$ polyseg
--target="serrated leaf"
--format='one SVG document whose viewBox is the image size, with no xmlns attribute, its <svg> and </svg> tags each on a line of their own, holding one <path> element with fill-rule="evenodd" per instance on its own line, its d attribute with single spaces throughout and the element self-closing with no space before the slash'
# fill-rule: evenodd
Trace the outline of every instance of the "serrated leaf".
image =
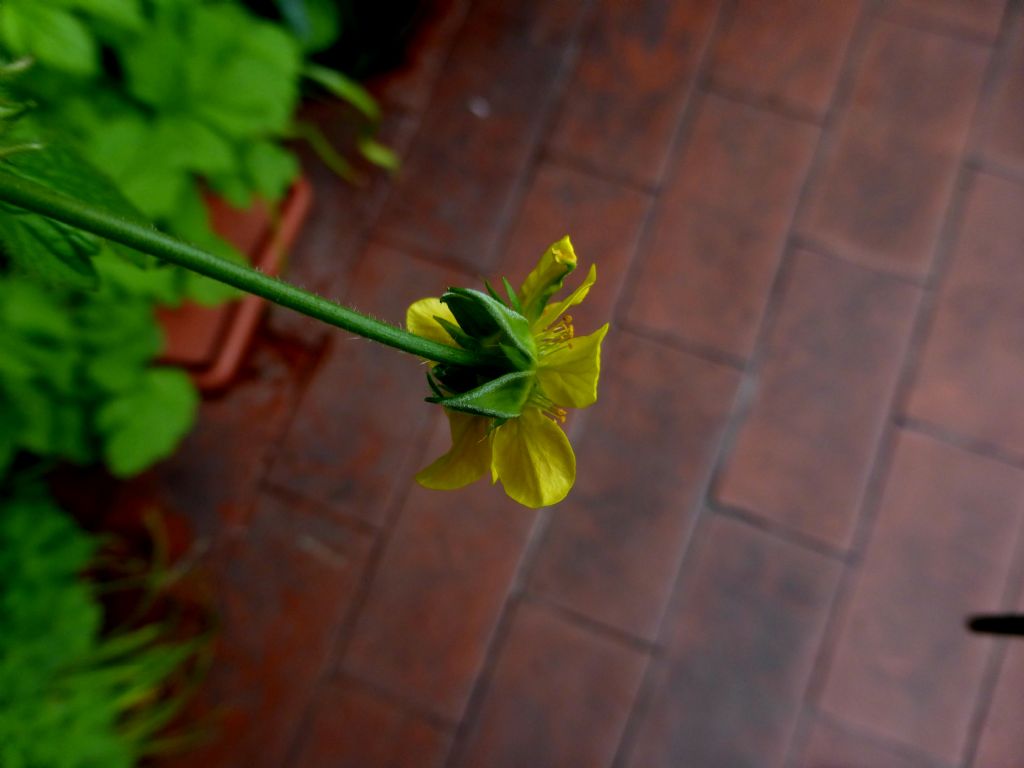
<svg viewBox="0 0 1024 768">
<path fill-rule="evenodd" d="M 36 0 L 9 0 L 0 5 L 0 33 L 7 48 L 15 55 L 32 57 L 39 62 L 65 73 L 80 76 L 90 76 L 98 70 L 98 50 L 95 40 L 85 24 L 71 13 Z"/>
<path fill-rule="evenodd" d="M 192 426 L 198 404 L 198 396 L 186 373 L 176 369 L 160 368 L 148 370 L 135 388 L 115 398 L 102 407 L 96 417 L 96 425 L 103 438 L 103 454 L 112 473 L 123 478 L 140 472 L 159 460 L 169 456 Z"/>
<path fill-rule="evenodd" d="M 138 30 L 143 26 L 144 21 L 139 0 L 60 0 L 65 7 L 77 9 L 96 18 L 132 31 Z"/>
<path fill-rule="evenodd" d="M 246 175 L 256 191 L 262 198 L 272 201 L 280 200 L 299 173 L 299 166 L 297 160 L 290 152 L 279 146 L 270 142 L 258 142 L 250 145 L 244 153 L 243 160 Z"/>
<path fill-rule="evenodd" d="M 0 205 L 0 249 L 15 267 L 50 284 L 92 289 L 97 283 L 97 277 L 90 260 L 91 255 L 99 250 L 98 242 L 90 239 L 62 224 L 39 216 Z"/>
</svg>

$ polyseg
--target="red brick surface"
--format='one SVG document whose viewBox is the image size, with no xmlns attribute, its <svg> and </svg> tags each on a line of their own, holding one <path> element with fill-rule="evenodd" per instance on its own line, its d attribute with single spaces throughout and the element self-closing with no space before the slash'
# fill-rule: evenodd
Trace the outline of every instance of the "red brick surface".
<svg viewBox="0 0 1024 768">
<path fill-rule="evenodd" d="M 941 768 L 942 764 L 934 762 L 922 755 L 897 745 L 886 743 L 854 731 L 832 719 L 820 718 L 813 725 L 805 748 L 796 761 L 795 768 L 890 768 Z"/>
<path fill-rule="evenodd" d="M 604 376 L 601 408 L 593 413 L 577 446 L 579 475 L 574 495 L 557 509 L 538 554 L 529 588 L 558 603 L 635 636 L 654 640 L 731 404 L 738 377 L 733 371 L 622 333 L 617 335 L 606 354 L 617 362 Z M 650 451 L 638 455 L 632 448 L 642 442 Z"/>
<path fill-rule="evenodd" d="M 318 696 L 310 714 L 306 733 L 302 735 L 294 764 L 303 768 L 361 768 L 378 765 L 393 768 L 438 768 L 443 765 L 451 740 L 450 733 L 366 687 L 351 681 L 337 681 L 329 684 Z"/>
<path fill-rule="evenodd" d="M 710 96 L 700 102 L 694 126 L 659 202 L 627 316 L 631 323 L 740 357 L 750 354 L 759 323 L 781 255 L 782 244 L 817 137 L 816 128 L 725 99 Z"/>
<path fill-rule="evenodd" d="M 295 281 L 397 323 L 410 301 L 504 273 L 517 284 L 546 245 L 570 233 L 583 265 L 598 264 L 599 283 L 575 316 L 580 333 L 611 319 L 598 404 L 567 422 L 578 459 L 578 485 L 563 504 L 537 513 L 517 507 L 487 481 L 451 494 L 417 488 L 413 473 L 448 446 L 445 417 L 429 404 L 421 362 L 275 310 L 237 386 L 203 405 L 200 423 L 179 454 L 128 490 L 185 514 L 197 535 L 195 558 L 223 622 L 216 659 L 189 721 L 217 732 L 208 746 L 164 765 L 287 768 L 516 766 L 828 768 L 1018 768 L 1021 762 L 1020 639 L 999 643 L 966 632 L 967 615 L 1004 609 L 1021 592 L 1024 499 L 1023 304 L 1022 7 L 1002 0 L 527 0 L 438 0 L 405 70 L 373 82 L 385 108 L 384 136 L 405 160 L 398 175 L 351 188 L 304 156 L 319 202 L 290 262 Z M 352 138 L 343 107 L 316 104 L 303 113 L 339 144 Z"/>
<path fill-rule="evenodd" d="M 717 497 L 724 503 L 747 510 L 836 547 L 849 546 L 864 490 L 896 383 L 919 294 L 915 288 L 862 268 L 805 252 L 795 254 L 779 314 L 770 333 L 754 398 L 718 486 Z"/>
<path fill-rule="evenodd" d="M 483 768 L 517 768 L 521 766 L 560 768 L 567 765 L 609 765 L 615 753 L 645 668 L 646 655 L 576 626 L 542 608 L 524 604 L 517 609 L 498 664 L 481 703 L 477 720 L 468 734 L 465 751 L 454 765 Z M 584 741 L 577 734 L 589 734 Z"/>
<path fill-rule="evenodd" d="M 749 93 L 793 109 L 814 119 L 822 119 L 830 102 L 847 48 L 862 6 L 861 0 L 778 0 L 768 3 L 757 0 L 740 0 L 716 46 L 711 67 L 713 85 Z"/>
<path fill-rule="evenodd" d="M 817 644 L 840 571 L 839 564 L 732 520 L 713 517 L 699 531 L 666 627 L 667 656 L 656 665 L 652 698 L 648 710 L 641 715 L 630 766 L 781 766 L 812 668 Z"/>
<path fill-rule="evenodd" d="M 609 173 L 644 184 L 653 184 L 660 178 L 667 158 L 670 143 L 716 18 L 718 3 L 712 0 L 679 0 L 667 4 L 658 0 L 601 0 L 571 81 L 557 123 L 550 140 L 556 151 Z"/>
<path fill-rule="evenodd" d="M 887 9 L 887 16 L 911 24 L 928 25 L 974 36 L 987 41 L 995 38 L 1000 26 L 1007 0 L 892 0 Z"/>
<path fill-rule="evenodd" d="M 870 266 L 917 277 L 928 271 L 956 176 L 960 151 L 965 141 L 989 54 L 988 48 L 927 32 L 878 21 L 870 33 L 851 95 L 825 154 L 801 218 L 801 231 L 837 254 Z"/>
<path fill-rule="evenodd" d="M 548 28 L 545 14 L 523 21 L 499 13 L 471 12 L 440 75 L 435 93 L 423 116 L 419 132 L 388 199 L 376 231 L 381 236 L 449 256 L 474 269 L 487 269 L 493 260 L 492 247 L 518 180 L 517 173 L 539 138 L 538 133 L 553 86 L 565 62 L 568 30 Z"/>
<path fill-rule="evenodd" d="M 417 704 L 455 722 L 459 719 L 481 666 L 536 514 L 517 506 L 484 481 L 456 496 L 417 488 L 408 496 L 378 568 L 343 662 L 345 669 L 356 671 Z"/>
<path fill-rule="evenodd" d="M 829 669 L 820 705 L 830 713 L 952 764 L 964 754 L 976 697 L 993 641 L 965 632 L 964 619 L 971 613 L 997 610 L 1001 606 L 1024 512 L 1024 472 L 919 435 L 901 433 L 877 521 Z"/>
<path fill-rule="evenodd" d="M 1019 130 L 1024 121 L 1024 13 L 1017 11 L 1008 29 L 1003 52 L 993 86 L 982 109 L 975 147 L 987 159 L 1020 172 L 1024 170 L 1024 131 Z"/>
<path fill-rule="evenodd" d="M 909 415 L 1024 456 L 1024 389 L 1019 385 L 1024 378 L 1024 341 L 1019 332 L 1024 274 L 1019 260 L 1024 250 L 1024 186 L 983 174 L 973 177 L 962 224 L 936 310 L 907 409 Z"/>
</svg>

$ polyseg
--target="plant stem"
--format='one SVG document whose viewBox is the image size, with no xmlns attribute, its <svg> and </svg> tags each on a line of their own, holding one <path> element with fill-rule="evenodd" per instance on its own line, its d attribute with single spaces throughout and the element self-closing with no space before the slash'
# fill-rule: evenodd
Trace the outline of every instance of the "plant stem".
<svg viewBox="0 0 1024 768">
<path fill-rule="evenodd" d="M 473 365 L 480 362 L 477 355 L 461 348 L 438 343 L 375 319 L 262 273 L 248 266 L 231 262 L 178 240 L 151 227 L 111 213 L 79 199 L 69 197 L 37 183 L 6 173 L 0 173 L 0 200 L 72 226 L 151 255 L 366 338 L 429 360 L 460 365 Z"/>
</svg>

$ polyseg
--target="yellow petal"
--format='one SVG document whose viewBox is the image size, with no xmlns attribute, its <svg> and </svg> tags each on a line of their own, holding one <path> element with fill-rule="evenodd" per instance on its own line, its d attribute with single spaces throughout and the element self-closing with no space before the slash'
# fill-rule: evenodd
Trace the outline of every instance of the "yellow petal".
<svg viewBox="0 0 1024 768">
<path fill-rule="evenodd" d="M 539 314 L 550 297 L 562 287 L 565 277 L 576 268 L 577 258 L 569 238 L 567 235 L 553 244 L 544 252 L 537 264 L 524 281 L 519 292 L 520 303 L 527 317 L 533 317 Z"/>
<path fill-rule="evenodd" d="M 489 420 L 483 417 L 447 410 L 453 447 L 446 453 L 416 475 L 417 482 L 428 488 L 442 490 L 457 489 L 476 481 L 485 474 L 491 464 L 491 443 L 487 432 Z"/>
<path fill-rule="evenodd" d="M 437 298 L 426 298 L 415 302 L 407 308 L 406 327 L 412 333 L 446 345 L 456 346 L 455 342 L 443 327 L 436 321 L 435 316 L 439 316 L 452 323 L 458 325 L 450 309 Z"/>
<path fill-rule="evenodd" d="M 575 478 L 575 457 L 567 437 L 560 427 L 535 408 L 527 408 L 519 418 L 507 421 L 495 431 L 493 439 L 492 472 L 496 472 L 506 492 L 512 499 L 525 506 L 535 508 L 552 505 L 564 499 L 573 486 Z"/>
<path fill-rule="evenodd" d="M 564 346 L 542 357 L 537 372 L 537 379 L 544 394 L 560 407 L 585 408 L 597 401 L 597 389 L 600 370 L 600 345 L 610 327 L 607 323 L 590 335 L 574 338 Z"/>
<path fill-rule="evenodd" d="M 588 294 L 591 287 L 596 281 L 596 265 L 591 265 L 589 272 L 581 285 L 574 290 L 571 294 L 561 301 L 548 305 L 538 319 L 531 326 L 534 331 L 544 330 L 558 319 L 567 309 L 582 302 Z"/>
</svg>

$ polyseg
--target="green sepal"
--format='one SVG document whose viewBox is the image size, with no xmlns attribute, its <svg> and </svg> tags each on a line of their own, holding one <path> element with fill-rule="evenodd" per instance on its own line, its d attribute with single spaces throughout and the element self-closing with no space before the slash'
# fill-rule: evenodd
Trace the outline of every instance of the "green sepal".
<svg viewBox="0 0 1024 768">
<path fill-rule="evenodd" d="M 448 306 L 462 330 L 485 347 L 503 345 L 514 347 L 531 363 L 536 360 L 536 349 L 527 319 L 491 296 L 473 289 L 463 288 L 450 288 L 439 299 Z"/>
<path fill-rule="evenodd" d="M 465 349 L 474 350 L 480 349 L 480 344 L 471 337 L 463 332 L 459 326 L 440 316 L 434 316 L 435 319 L 455 342 Z"/>
<path fill-rule="evenodd" d="M 503 284 L 508 297 L 508 304 L 517 312 L 522 315 L 525 315 L 517 293 L 507 278 L 502 277 Z"/>
<path fill-rule="evenodd" d="M 496 378 L 472 390 L 447 398 L 430 397 L 426 400 L 453 410 L 500 419 L 509 419 L 518 417 L 522 412 L 533 388 L 535 379 L 532 372 L 519 371 Z"/>
</svg>

